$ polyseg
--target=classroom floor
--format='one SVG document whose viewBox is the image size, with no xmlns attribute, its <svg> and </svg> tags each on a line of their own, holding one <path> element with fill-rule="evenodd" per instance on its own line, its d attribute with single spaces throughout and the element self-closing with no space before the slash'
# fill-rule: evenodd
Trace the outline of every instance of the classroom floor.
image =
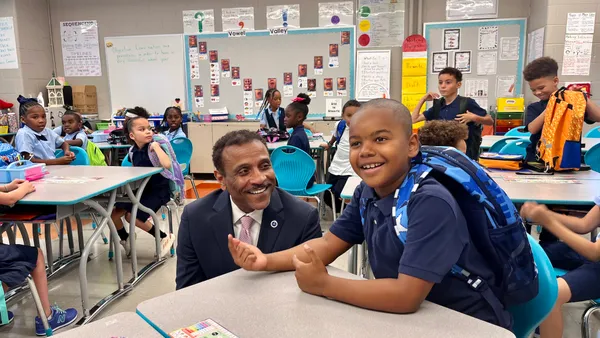
<svg viewBox="0 0 600 338">
<path fill-rule="evenodd" d="M 115 301 L 96 317 L 98 319 L 125 311 L 134 312 L 138 304 L 143 301 L 175 290 L 176 257 L 169 257 L 165 263 L 153 271 L 128 294 Z M 88 264 L 88 278 L 90 297 L 90 301 L 93 305 L 116 288 L 116 275 L 113 262 L 107 260 L 108 245 L 103 244 L 100 239 L 95 246 L 92 258 Z M 81 310 L 80 292 L 77 263 L 75 263 L 49 281 L 50 302 L 59 304 L 62 308 L 72 307 Z M 29 292 L 24 292 L 8 304 L 9 309 L 15 313 L 15 321 L 10 325 L 0 329 L 0 335 L 4 338 L 34 337 L 34 317 L 37 313 Z M 567 304 L 564 309 L 565 327 L 565 338 L 576 338 L 581 337 L 581 315 L 586 307 L 586 303 Z M 137 243 L 138 253 L 138 263 L 140 267 L 150 262 L 154 254 L 153 249 L 153 236 L 138 231 Z M 132 276 L 130 259 L 123 259 L 124 280 L 128 280 Z M 346 270 L 347 266 L 348 255 L 344 254 L 331 265 Z M 600 316 L 596 316 L 592 321 L 594 332 L 598 332 L 600 328 Z M 89 223 L 84 229 L 84 238 L 89 238 L 93 232 Z M 326 221 L 322 223 L 324 229 L 328 229 L 332 222 Z M 57 253 L 59 243 L 53 243 L 53 247 Z M 161 224 L 162 229 L 166 229 L 166 224 Z M 57 332 L 65 332 L 68 328 Z"/>
</svg>

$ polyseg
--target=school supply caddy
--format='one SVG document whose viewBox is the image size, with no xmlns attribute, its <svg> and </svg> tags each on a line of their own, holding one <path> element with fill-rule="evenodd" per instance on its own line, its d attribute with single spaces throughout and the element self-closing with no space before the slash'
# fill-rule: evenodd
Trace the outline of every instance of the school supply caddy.
<svg viewBox="0 0 600 338">
<path fill-rule="evenodd" d="M 9 183 L 16 179 L 22 179 L 30 181 L 38 180 L 44 177 L 47 173 L 45 168 L 45 164 L 35 164 L 27 160 L 13 162 L 6 167 L 0 168 L 0 183 L 4 184 Z"/>
<path fill-rule="evenodd" d="M 402 243 L 406 242 L 407 231 L 410 231 L 407 206 L 413 192 L 417 190 L 421 181 L 428 176 L 432 176 L 452 193 L 464 214 L 472 241 L 494 272 L 496 285 L 488 285 L 485 280 L 455 264 L 449 273 L 479 292 L 492 308 L 499 308 L 498 299 L 506 307 L 526 302 L 534 298 L 538 292 L 538 277 L 531 249 L 522 220 L 514 205 L 503 190 L 487 174 L 483 168 L 456 149 L 448 147 L 431 147 L 423 146 L 419 155 L 413 159 L 411 169 L 401 186 L 396 190 L 392 213 L 396 221 L 396 234 Z M 360 199 L 360 213 L 364 223 L 365 200 Z"/>
<path fill-rule="evenodd" d="M 563 87 L 551 95 L 545 111 L 545 116 L 543 129 L 539 145 L 539 157 L 545 163 L 546 171 L 555 171 L 579 169 L 581 162 L 581 138 L 585 112 L 586 108 L 586 98 L 583 92 L 567 90 Z"/>
<path fill-rule="evenodd" d="M 487 168 L 495 169 L 512 170 L 519 170 L 523 168 L 523 164 L 524 158 L 522 155 L 516 155 L 493 153 L 485 152 L 480 155 L 479 160 L 479 164 Z"/>
</svg>

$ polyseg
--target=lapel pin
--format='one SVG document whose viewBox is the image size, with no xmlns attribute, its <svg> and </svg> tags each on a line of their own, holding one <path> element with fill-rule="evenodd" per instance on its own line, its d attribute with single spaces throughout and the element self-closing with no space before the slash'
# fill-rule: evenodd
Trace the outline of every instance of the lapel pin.
<svg viewBox="0 0 600 338">
<path fill-rule="evenodd" d="M 279 223 L 275 220 L 271 221 L 270 225 L 273 229 L 277 228 L 278 224 Z"/>
</svg>

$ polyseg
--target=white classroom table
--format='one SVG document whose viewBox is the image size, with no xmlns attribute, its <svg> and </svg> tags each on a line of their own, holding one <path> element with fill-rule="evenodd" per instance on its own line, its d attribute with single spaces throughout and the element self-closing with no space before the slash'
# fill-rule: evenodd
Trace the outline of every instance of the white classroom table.
<svg viewBox="0 0 600 338">
<path fill-rule="evenodd" d="M 529 137 L 507 136 L 491 135 L 483 136 L 482 141 L 480 148 L 483 151 L 487 151 L 492 145 L 498 141 L 503 139 L 512 137 L 513 138 L 520 138 L 529 139 Z M 583 153 L 587 152 L 590 149 L 596 144 L 600 143 L 600 138 L 586 138 L 582 138 L 582 143 L 584 144 L 584 148 L 582 150 Z"/>
<path fill-rule="evenodd" d="M 138 209 L 148 212 L 152 215 L 156 225 L 158 220 L 152 211 L 139 204 L 139 198 L 151 176 L 160 172 L 161 168 L 145 167 L 56 166 L 47 166 L 48 175 L 41 180 L 32 182 L 37 190 L 21 200 L 16 204 L 56 206 L 56 221 L 82 212 L 89 208 L 101 216 L 102 220 L 86 243 L 79 261 L 79 273 L 83 311 L 82 316 L 78 324 L 84 324 L 92 320 L 95 315 L 111 302 L 131 290 L 135 284 L 144 276 L 146 272 L 163 263 L 165 258 L 159 259 L 143 269 L 143 273 L 138 276 L 135 246 L 135 236 L 131 236 L 132 266 L 134 277 L 126 285 L 123 281 L 123 276 L 121 252 L 117 242 L 118 236 L 116 229 L 110 218 L 119 190 L 125 190 L 127 198 L 119 199 L 133 203 L 132 215 L 134 219 Z M 115 254 L 118 289 L 90 308 L 86 268 L 91 249 L 103 230 L 108 226 L 116 247 Z M 160 251 L 160 243 L 158 235 L 156 241 L 157 255 Z M 51 249 L 47 255 L 48 262 L 53 262 Z M 137 194 L 133 193 L 132 185 L 139 186 Z M 34 226 L 34 241 L 36 237 L 36 226 Z M 50 221 L 41 221 L 45 223 Z"/>
<path fill-rule="evenodd" d="M 75 328 L 53 336 L 59 338 L 82 338 L 80 337 L 93 338 L 123 337 L 130 338 L 160 338 L 162 336 L 139 316 L 132 312 L 123 312 L 93 322 L 87 325 Z"/>
<path fill-rule="evenodd" d="M 512 333 L 502 328 L 432 303 L 425 301 L 416 313 L 404 315 L 386 313 L 368 310 L 304 293 L 299 289 L 293 272 L 272 273 L 238 270 L 227 274 L 138 304 L 137 313 L 160 330 L 164 336 L 172 331 L 195 324 L 206 319 L 211 319 L 237 336 L 245 338 L 282 337 L 343 337 L 347 338 L 360 337 L 445 337 L 449 338 L 456 337 L 466 338 L 473 337 L 515 337 Z M 329 273 L 336 276 L 351 279 L 360 279 L 360 277 L 328 266 Z"/>
</svg>

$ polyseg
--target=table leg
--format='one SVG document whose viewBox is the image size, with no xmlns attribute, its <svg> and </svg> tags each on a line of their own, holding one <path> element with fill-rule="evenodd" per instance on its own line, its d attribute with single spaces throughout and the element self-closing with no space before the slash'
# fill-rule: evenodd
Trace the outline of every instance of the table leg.
<svg viewBox="0 0 600 338">
<path fill-rule="evenodd" d="M 17 222 L 16 225 L 20 232 L 23 239 L 24 245 L 29 246 L 31 246 L 30 238 L 29 237 L 28 232 L 25 226 L 22 222 Z"/>
<path fill-rule="evenodd" d="M 51 230 L 52 224 L 50 223 L 46 223 L 45 226 L 45 240 L 46 252 L 46 256 L 48 263 L 48 273 L 53 275 L 54 271 L 54 266 L 53 253 L 51 235 Z"/>
<path fill-rule="evenodd" d="M 83 230 L 82 221 L 78 213 L 75 215 L 76 225 L 77 223 L 78 241 L 79 251 L 80 253 L 83 251 L 84 247 L 84 243 Z"/>
<path fill-rule="evenodd" d="M 65 220 L 65 224 L 67 231 L 68 242 L 69 246 L 70 253 L 72 256 L 75 252 L 74 247 L 74 240 L 73 236 L 71 220 L 68 216 Z"/>
<path fill-rule="evenodd" d="M 32 233 L 34 244 L 35 247 L 40 248 L 41 248 L 39 239 L 40 233 L 39 234 L 40 227 L 41 226 L 37 223 L 33 223 L 32 226 Z"/>
<path fill-rule="evenodd" d="M 91 208 L 101 216 L 104 220 L 98 226 L 86 244 L 82 253 L 82 259 L 80 260 L 79 273 L 83 312 L 82 317 L 77 324 L 82 325 L 92 320 L 95 315 L 111 302 L 127 292 L 131 288 L 124 286 L 123 275 L 121 251 L 115 250 L 116 265 L 117 281 L 118 289 L 95 305 L 92 309 L 89 309 L 89 294 L 87 284 L 87 276 L 86 272 L 88 259 L 90 252 L 98 239 L 103 229 L 108 225 L 110 232 L 115 239 L 119 237 L 115 226 L 110 217 L 115 204 L 117 190 L 113 190 L 110 196 L 107 208 L 106 210 L 97 202 L 93 200 L 87 200 L 82 203 Z"/>
</svg>

